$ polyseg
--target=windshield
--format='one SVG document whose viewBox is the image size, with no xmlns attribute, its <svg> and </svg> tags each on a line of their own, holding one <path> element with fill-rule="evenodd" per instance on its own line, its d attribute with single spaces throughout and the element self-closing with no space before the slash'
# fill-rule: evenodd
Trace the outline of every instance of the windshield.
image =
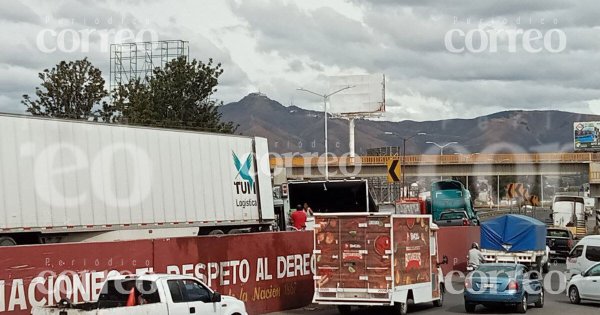
<svg viewBox="0 0 600 315">
<path fill-rule="evenodd" d="M 449 213 L 442 213 L 440 217 L 441 220 L 456 220 L 465 218 L 465 216 L 464 212 L 453 212 Z"/>
</svg>

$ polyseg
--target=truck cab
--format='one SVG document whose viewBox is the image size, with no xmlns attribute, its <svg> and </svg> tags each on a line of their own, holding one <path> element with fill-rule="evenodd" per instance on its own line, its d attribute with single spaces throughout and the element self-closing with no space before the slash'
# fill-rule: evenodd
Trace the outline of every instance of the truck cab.
<svg viewBox="0 0 600 315">
<path fill-rule="evenodd" d="M 478 225 L 479 221 L 473 206 L 470 193 L 461 182 L 453 180 L 445 180 L 432 183 L 431 188 L 430 204 L 429 206 L 434 222 L 438 221 L 442 213 L 450 211 L 464 211 L 473 225 Z"/>
</svg>

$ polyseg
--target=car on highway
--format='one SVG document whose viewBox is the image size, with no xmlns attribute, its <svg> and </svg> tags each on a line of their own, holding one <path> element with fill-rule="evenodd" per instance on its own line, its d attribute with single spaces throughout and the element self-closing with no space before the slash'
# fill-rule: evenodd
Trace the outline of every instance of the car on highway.
<svg viewBox="0 0 600 315">
<path fill-rule="evenodd" d="M 578 275 L 574 275 L 569 282 L 567 286 L 567 295 L 571 303 L 575 304 L 579 304 L 581 300 L 600 301 L 600 263 L 597 263 L 585 271 Z"/>
<path fill-rule="evenodd" d="M 569 276 L 573 276 L 581 273 L 596 263 L 600 262 L 600 235 L 590 235 L 592 236 L 587 236 L 580 240 L 570 252 L 566 262 L 567 271 Z"/>
<path fill-rule="evenodd" d="M 194 277 L 186 276 L 162 274 L 147 274 L 139 276 L 133 275 L 111 277 L 105 283 L 96 302 L 73 304 L 65 299 L 61 300 L 57 306 L 49 306 L 33 307 L 32 315 L 53 315 L 57 314 L 66 315 L 72 314 L 81 315 L 102 315 L 106 314 L 117 315 L 181 315 L 185 314 L 220 315 L 247 315 L 244 302 L 230 296 L 222 296 Z"/>
<path fill-rule="evenodd" d="M 478 305 L 483 305 L 490 308 L 499 305 L 514 305 L 517 312 L 525 314 L 530 304 L 535 304 L 535 307 L 541 308 L 544 304 L 544 292 L 540 274 L 536 272 L 530 272 L 526 266 L 521 264 L 507 263 L 490 263 L 480 265 L 477 270 L 467 275 L 465 279 L 464 301 L 465 309 L 468 313 L 474 313 Z"/>
<path fill-rule="evenodd" d="M 473 224 L 469 219 L 467 214 L 465 211 L 455 210 L 450 211 L 445 211 L 441 213 L 439 219 L 434 222 L 439 226 L 468 226 Z"/>
<path fill-rule="evenodd" d="M 575 243 L 575 239 L 573 234 L 569 229 L 557 227 L 549 227 L 547 230 L 546 243 L 550 250 L 550 261 L 561 260 L 566 260 L 573 247 Z"/>
</svg>

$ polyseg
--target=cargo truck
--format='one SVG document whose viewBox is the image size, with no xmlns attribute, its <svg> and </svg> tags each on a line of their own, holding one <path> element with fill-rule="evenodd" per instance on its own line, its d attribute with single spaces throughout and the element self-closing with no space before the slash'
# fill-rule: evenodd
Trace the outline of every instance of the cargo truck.
<svg viewBox="0 0 600 315">
<path fill-rule="evenodd" d="M 530 267 L 533 270 L 548 272 L 549 249 L 546 245 L 546 239 L 547 229 L 545 224 L 538 220 L 527 216 L 510 214 L 512 215 L 504 215 L 491 220 L 486 221 L 481 224 L 481 250 L 486 262 L 501 263 L 507 262 L 514 263 L 519 263 Z"/>
<path fill-rule="evenodd" d="M 267 140 L 263 138 L 87 122 L 36 118 L 30 116 L 0 115 L 0 245 L 5 245 L 83 241 L 103 241 L 217 234 L 232 232 L 269 230 L 274 220 L 273 195 L 269 166 Z"/>
<path fill-rule="evenodd" d="M 401 314 L 406 314 L 409 299 L 417 303 L 433 302 L 434 306 L 442 306 L 444 290 L 444 278 L 438 262 L 437 227 L 433 224 L 429 215 L 400 215 L 388 213 L 332 213 L 328 214 L 315 214 L 314 243 L 315 266 L 313 303 L 336 305 L 341 313 L 349 313 L 354 306 L 392 306 Z M 442 262 L 448 262 L 446 257 Z"/>
<path fill-rule="evenodd" d="M 282 208 L 275 207 L 283 214 L 277 213 L 278 217 L 285 217 L 289 228 L 289 219 L 291 212 L 295 210 L 297 205 L 304 205 L 306 202 L 314 213 L 362 212 L 377 212 L 377 207 L 375 202 L 369 193 L 368 184 L 367 179 L 332 179 L 334 180 L 298 181 L 289 181 L 280 185 L 285 189 L 278 188 L 274 190 L 281 192 L 286 191 L 282 196 Z M 312 229 L 314 225 L 314 217 L 309 214 L 307 225 L 307 229 Z M 282 225 L 280 229 L 285 228 Z"/>
</svg>

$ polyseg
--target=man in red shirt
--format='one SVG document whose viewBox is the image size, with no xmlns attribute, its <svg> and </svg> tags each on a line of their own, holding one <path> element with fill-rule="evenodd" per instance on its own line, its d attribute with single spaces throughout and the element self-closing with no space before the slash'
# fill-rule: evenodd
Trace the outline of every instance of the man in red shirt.
<svg viewBox="0 0 600 315">
<path fill-rule="evenodd" d="M 291 214 L 291 220 L 294 227 L 298 230 L 304 230 L 306 227 L 307 215 L 302 206 L 303 205 L 297 205 L 296 211 Z"/>
</svg>

